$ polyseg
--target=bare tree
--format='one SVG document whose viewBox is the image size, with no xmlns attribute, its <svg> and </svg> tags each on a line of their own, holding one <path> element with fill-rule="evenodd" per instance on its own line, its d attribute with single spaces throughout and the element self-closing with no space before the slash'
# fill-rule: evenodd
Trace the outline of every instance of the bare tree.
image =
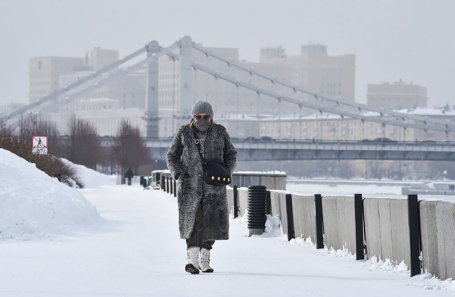
<svg viewBox="0 0 455 297">
<path fill-rule="evenodd" d="M 12 135 L 12 129 L 5 123 L 1 120 L 0 121 L 0 137 L 8 137 Z"/>
<path fill-rule="evenodd" d="M 66 156 L 71 162 L 83 165 L 90 168 L 95 169 L 97 164 L 101 162 L 102 150 L 100 141 L 97 135 L 95 127 L 87 121 L 73 117 L 69 121 L 69 134 L 66 143 L 66 150 L 67 148 Z"/>
<path fill-rule="evenodd" d="M 145 142 L 140 135 L 140 130 L 136 127 L 131 126 L 126 120 L 122 120 L 114 141 L 114 144 L 112 148 L 112 156 L 116 162 L 121 168 L 121 175 L 123 176 L 128 167 L 132 167 L 135 172 L 138 171 L 139 166 L 151 162 L 151 156 L 149 151 L 146 146 Z M 122 183 L 124 181 L 122 177 Z"/>
</svg>

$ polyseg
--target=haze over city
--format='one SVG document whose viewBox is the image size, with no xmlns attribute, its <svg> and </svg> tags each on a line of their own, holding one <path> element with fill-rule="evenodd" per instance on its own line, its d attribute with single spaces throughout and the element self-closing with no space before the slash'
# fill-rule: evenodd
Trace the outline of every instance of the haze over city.
<svg viewBox="0 0 455 297">
<path fill-rule="evenodd" d="M 455 295 L 455 77 L 454 0 L 159 0 L 0 0 L 0 243 L 1 247 L 0 296 L 246 296 L 381 296 L 446 297 Z"/>
<path fill-rule="evenodd" d="M 163 47 L 169 45 L 185 34 L 206 46 L 238 48 L 241 60 L 258 61 L 261 47 L 270 46 L 282 46 L 288 55 L 297 55 L 302 44 L 317 43 L 327 45 L 328 54 L 336 56 L 354 54 L 356 59 L 355 101 L 366 104 L 367 85 L 400 81 L 411 82 L 426 87 L 428 92 L 428 107 L 455 105 L 455 88 L 453 72 L 455 68 L 455 40 L 450 37 L 455 24 L 452 14 L 455 9 L 455 2 L 447 0 L 429 1 L 246 1 L 141 1 L 46 1 L 1 1 L 0 6 L 0 26 L 2 66 L 0 70 L 0 105 L 12 102 L 29 103 L 29 58 L 34 57 L 56 56 L 69 57 L 82 57 L 94 47 L 118 50 L 121 58 L 152 40 L 158 40 Z"/>
</svg>

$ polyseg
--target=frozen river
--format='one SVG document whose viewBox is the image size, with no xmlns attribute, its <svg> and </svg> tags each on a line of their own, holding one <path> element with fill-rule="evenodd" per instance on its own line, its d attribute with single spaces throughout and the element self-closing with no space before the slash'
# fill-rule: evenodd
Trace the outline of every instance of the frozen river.
<svg viewBox="0 0 455 297">
<path fill-rule="evenodd" d="M 367 180 L 332 180 L 296 179 L 288 178 L 286 186 L 286 190 L 291 193 L 310 194 L 320 194 L 324 196 L 332 196 L 336 195 L 347 196 L 352 196 L 357 193 L 363 194 L 363 198 L 391 198 L 404 199 L 408 197 L 402 194 L 401 188 L 405 186 L 415 185 L 423 183 L 422 181 L 385 181 L 379 180 L 375 181 Z M 455 197 L 448 195 L 418 195 L 419 199 L 434 200 L 455 201 Z"/>
</svg>

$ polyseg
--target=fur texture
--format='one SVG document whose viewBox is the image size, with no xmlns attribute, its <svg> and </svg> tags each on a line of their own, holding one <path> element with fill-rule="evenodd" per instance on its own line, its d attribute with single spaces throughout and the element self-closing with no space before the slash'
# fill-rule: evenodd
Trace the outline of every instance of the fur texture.
<svg viewBox="0 0 455 297">
<path fill-rule="evenodd" d="M 204 240 L 225 240 L 229 238 L 229 216 L 226 189 L 226 186 L 215 186 L 206 184 L 203 178 L 203 172 L 202 163 L 196 145 L 193 130 L 189 124 L 181 127 L 177 133 L 167 153 L 167 164 L 173 178 L 179 177 L 180 184 L 178 194 L 179 225 L 180 235 L 181 239 L 190 239 L 193 230 L 196 214 L 201 201 L 203 208 L 203 236 Z M 210 160 L 215 159 L 222 160 L 230 166 L 231 176 L 235 168 L 237 160 L 237 153 L 226 130 L 222 125 L 217 124 L 214 124 L 208 129 L 206 138 L 203 146 L 205 159 Z"/>
</svg>

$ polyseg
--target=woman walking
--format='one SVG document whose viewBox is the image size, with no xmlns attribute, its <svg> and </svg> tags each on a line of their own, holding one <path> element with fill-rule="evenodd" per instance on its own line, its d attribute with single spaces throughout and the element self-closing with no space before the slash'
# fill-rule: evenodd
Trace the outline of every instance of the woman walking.
<svg viewBox="0 0 455 297">
<path fill-rule="evenodd" d="M 178 179 L 180 183 L 178 194 L 179 228 L 181 238 L 186 239 L 188 263 L 185 267 L 186 271 L 192 274 L 198 274 L 200 270 L 206 273 L 214 272 L 209 264 L 210 260 L 210 252 L 215 240 L 229 240 L 229 215 L 226 190 L 226 186 L 221 186 L 208 184 L 204 179 L 203 161 L 218 160 L 222 161 L 229 166 L 230 174 L 229 179 L 233 172 L 237 161 L 237 153 L 224 126 L 213 122 L 213 109 L 209 102 L 198 100 L 192 110 L 193 117 L 190 123 L 181 127 L 175 137 L 167 154 L 167 165 L 174 179 Z"/>
</svg>

